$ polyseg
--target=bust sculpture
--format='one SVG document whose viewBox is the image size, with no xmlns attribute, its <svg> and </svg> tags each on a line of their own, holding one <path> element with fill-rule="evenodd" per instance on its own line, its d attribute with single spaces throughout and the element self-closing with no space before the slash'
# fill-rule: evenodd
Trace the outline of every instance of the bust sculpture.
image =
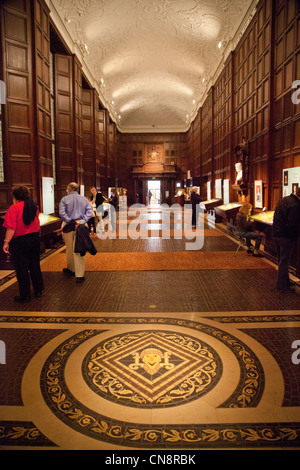
<svg viewBox="0 0 300 470">
<path fill-rule="evenodd" d="M 239 184 L 242 183 L 243 179 L 243 170 L 242 163 L 240 162 L 238 162 L 235 164 L 236 176 L 235 184 Z"/>
<path fill-rule="evenodd" d="M 235 166 L 236 176 L 234 185 L 232 187 L 241 194 L 246 194 L 248 188 L 249 166 L 249 159 L 247 142 L 244 136 L 242 138 L 242 142 L 235 147 L 235 162 L 236 160 Z"/>
</svg>

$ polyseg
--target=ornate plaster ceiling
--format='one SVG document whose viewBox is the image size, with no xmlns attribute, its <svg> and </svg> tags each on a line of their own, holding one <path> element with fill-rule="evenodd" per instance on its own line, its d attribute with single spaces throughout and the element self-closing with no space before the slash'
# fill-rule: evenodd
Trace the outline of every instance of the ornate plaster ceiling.
<svg viewBox="0 0 300 470">
<path fill-rule="evenodd" d="M 147 132 L 186 131 L 204 100 L 208 90 L 230 51 L 234 49 L 254 10 L 256 1 L 249 0 L 57 0 L 48 0 L 52 18 L 59 28 L 64 37 L 72 46 L 72 50 L 79 55 L 89 79 L 98 90 L 103 103 L 121 132 Z"/>
</svg>

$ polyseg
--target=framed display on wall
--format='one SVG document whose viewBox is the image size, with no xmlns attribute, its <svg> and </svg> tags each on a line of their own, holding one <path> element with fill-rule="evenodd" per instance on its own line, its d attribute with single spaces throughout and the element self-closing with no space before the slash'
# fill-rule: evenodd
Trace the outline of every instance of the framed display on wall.
<svg viewBox="0 0 300 470">
<path fill-rule="evenodd" d="M 210 200 L 211 198 L 211 181 L 208 181 L 207 184 L 207 200 Z"/>
<path fill-rule="evenodd" d="M 223 200 L 224 204 L 229 204 L 229 190 L 230 180 L 228 179 L 224 179 L 223 182 Z"/>
<path fill-rule="evenodd" d="M 47 215 L 55 213 L 54 212 L 54 179 L 51 177 L 43 177 L 42 180 L 42 197 L 43 209 L 43 213 Z"/>
<path fill-rule="evenodd" d="M 262 180 L 255 180 L 254 183 L 254 207 L 257 208 L 263 208 L 263 184 Z"/>
<path fill-rule="evenodd" d="M 292 183 L 292 192 L 295 196 L 296 195 L 299 185 L 298 183 Z"/>
<path fill-rule="evenodd" d="M 219 198 L 222 199 L 222 179 L 216 179 L 215 182 L 215 198 Z"/>
<path fill-rule="evenodd" d="M 284 197 L 290 195 L 291 193 L 295 194 L 300 183 L 300 167 L 293 167 L 295 168 L 284 169 L 283 172 L 282 193 L 283 198 Z"/>
</svg>

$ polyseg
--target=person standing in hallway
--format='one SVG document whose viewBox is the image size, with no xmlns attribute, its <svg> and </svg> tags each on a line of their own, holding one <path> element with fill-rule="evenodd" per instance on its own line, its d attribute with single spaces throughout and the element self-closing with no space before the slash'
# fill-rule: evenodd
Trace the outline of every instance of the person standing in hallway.
<svg viewBox="0 0 300 470">
<path fill-rule="evenodd" d="M 115 189 L 112 189 L 111 192 L 111 197 L 109 200 L 109 204 L 112 206 L 109 211 L 110 213 L 110 219 L 112 227 L 112 232 L 115 233 L 116 233 L 117 225 L 117 216 L 118 202 L 118 198 L 117 193 Z"/>
<path fill-rule="evenodd" d="M 198 189 L 197 187 L 193 187 L 193 190 L 191 194 L 192 213 L 192 228 L 196 228 L 197 224 L 197 204 L 201 203 L 200 202 L 200 196 L 198 193 Z"/>
<path fill-rule="evenodd" d="M 4 223 L 4 227 L 6 227 L 6 233 L 3 248 L 4 253 L 11 253 L 13 264 L 15 268 L 19 287 L 19 296 L 14 297 L 15 302 L 27 302 L 31 300 L 30 281 L 31 277 L 35 297 L 40 297 L 44 288 L 44 284 L 40 267 L 40 246 L 39 233 L 40 229 L 39 214 L 39 210 L 37 205 L 30 196 L 29 191 L 26 187 L 22 186 L 14 189 L 12 193 L 13 199 L 13 204 L 6 213 Z"/>
<path fill-rule="evenodd" d="M 75 182 L 70 182 L 67 187 L 67 195 L 62 198 L 59 205 L 59 214 L 62 220 L 62 226 L 63 238 L 66 246 L 67 260 L 67 267 L 63 269 L 64 273 L 72 276 L 75 274 L 77 283 L 80 283 L 84 281 L 85 266 L 86 257 L 74 252 L 74 248 L 76 235 L 76 229 L 79 224 L 87 224 L 89 219 L 94 215 L 90 201 L 86 198 L 78 193 L 79 185 Z"/>
<path fill-rule="evenodd" d="M 278 204 L 275 210 L 273 222 L 273 235 L 278 257 L 278 273 L 276 287 L 277 292 L 295 292 L 294 284 L 289 277 L 289 267 L 291 263 L 292 257 L 296 249 L 297 240 L 300 235 L 300 188 L 298 188 L 296 194 L 292 194 L 281 199 Z"/>
<path fill-rule="evenodd" d="M 90 191 L 92 195 L 90 199 L 91 202 L 94 215 L 88 222 L 90 234 L 92 226 L 94 230 L 94 234 L 96 234 L 96 218 L 99 218 L 100 224 L 104 225 L 103 224 L 102 220 L 104 211 L 103 210 L 103 204 L 104 200 L 103 196 L 101 192 L 97 190 L 95 186 L 91 186 Z M 104 231 L 103 227 L 100 228 L 102 228 L 102 232 Z"/>
</svg>

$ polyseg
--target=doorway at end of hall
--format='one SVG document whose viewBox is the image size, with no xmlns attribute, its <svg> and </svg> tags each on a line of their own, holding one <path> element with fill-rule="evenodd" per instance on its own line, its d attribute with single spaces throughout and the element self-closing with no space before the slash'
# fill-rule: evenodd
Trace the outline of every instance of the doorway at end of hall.
<svg viewBox="0 0 300 470">
<path fill-rule="evenodd" d="M 147 205 L 152 205 L 150 206 L 156 205 L 160 205 L 161 201 L 161 181 L 159 180 L 148 180 L 147 183 Z"/>
</svg>

